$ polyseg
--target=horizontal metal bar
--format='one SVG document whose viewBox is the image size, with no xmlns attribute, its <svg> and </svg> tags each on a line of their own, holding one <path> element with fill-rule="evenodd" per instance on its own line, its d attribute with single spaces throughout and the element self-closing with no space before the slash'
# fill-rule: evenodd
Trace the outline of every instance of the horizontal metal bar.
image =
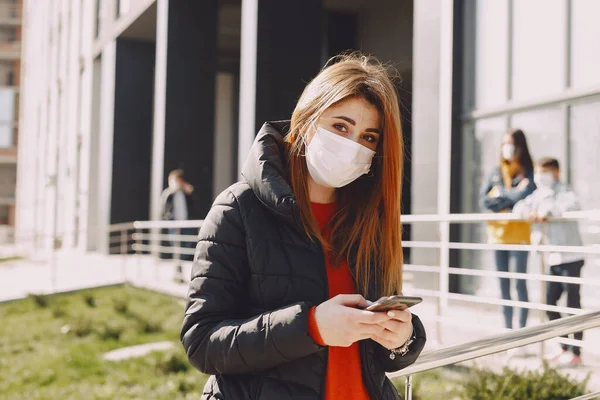
<svg viewBox="0 0 600 400">
<path fill-rule="evenodd" d="M 455 293 L 445 293 L 448 299 L 472 303 L 505 306 L 517 307 L 543 311 L 553 311 L 561 313 L 574 314 L 583 314 L 587 311 L 581 309 L 548 305 L 539 303 L 523 302 L 515 300 L 509 300 L 471 295 L 467 295 Z M 411 288 L 410 292 L 404 294 L 426 297 L 440 298 L 442 291 L 429 290 L 425 289 Z"/>
<path fill-rule="evenodd" d="M 409 375 L 482 357 L 502 352 L 507 350 L 524 346 L 572 333 L 600 327 L 600 310 L 580 315 L 563 318 L 536 326 L 515 330 L 511 332 L 491 336 L 487 338 L 431 351 L 424 352 L 414 364 L 399 371 L 387 375 L 392 378 Z"/>
<path fill-rule="evenodd" d="M 189 248 L 174 247 L 153 245 L 133 244 L 131 248 L 135 251 L 156 251 L 167 254 L 191 255 L 195 255 L 195 249 Z"/>
<path fill-rule="evenodd" d="M 495 250 L 518 251 L 525 251 L 567 253 L 594 254 L 600 254 L 600 245 L 595 244 L 582 246 L 568 246 L 546 245 L 520 245 L 498 244 L 450 242 L 448 245 L 450 249 L 471 250 Z M 436 249 L 441 247 L 442 242 L 434 241 L 403 241 L 402 246 L 410 248 L 431 248 Z"/>
<path fill-rule="evenodd" d="M 154 234 L 134 233 L 132 236 L 133 240 L 165 241 L 188 242 L 197 242 L 197 235 L 183 235 L 161 234 Z"/>
<path fill-rule="evenodd" d="M 435 315 L 433 316 L 428 316 L 427 319 L 430 322 L 439 322 L 444 325 L 451 326 L 464 329 L 467 328 L 472 331 L 483 332 L 491 334 L 495 334 L 499 332 L 504 332 L 506 333 L 514 331 L 512 329 L 493 327 L 480 324 L 465 324 L 465 321 L 457 319 L 453 317 L 440 317 Z M 558 343 L 585 348 L 586 346 L 586 342 L 582 340 L 577 340 L 560 337 L 553 339 Z"/>
<path fill-rule="evenodd" d="M 110 232 L 115 232 L 125 230 L 133 229 L 135 223 L 133 222 L 125 222 L 127 223 L 123 223 L 113 224 L 109 225 L 107 230 Z M 99 229 L 103 229 L 101 228 L 96 228 Z"/>
<path fill-rule="evenodd" d="M 137 221 L 133 222 L 133 227 L 137 229 L 143 229 L 182 228 L 200 228 L 204 220 L 186 220 L 184 221 Z"/>
<path fill-rule="evenodd" d="M 512 213 L 473 213 L 469 214 L 457 213 L 445 215 L 437 214 L 412 214 L 402 215 L 401 219 L 403 223 L 434 222 L 467 223 L 474 223 L 494 221 L 525 221 L 520 215 Z M 587 220 L 600 221 L 600 209 L 593 209 L 584 211 L 572 211 L 563 213 L 561 217 L 549 217 L 547 222 L 556 222 L 578 220 Z"/>
<path fill-rule="evenodd" d="M 588 394 L 571 399 L 572 400 L 585 400 L 600 399 L 600 392 L 598 392 L 594 393 Z"/>
<path fill-rule="evenodd" d="M 568 89 L 552 95 L 548 95 L 541 98 L 524 101 L 513 101 L 496 107 L 492 107 L 485 109 L 474 110 L 462 115 L 462 120 L 467 121 L 488 118 L 530 110 L 544 108 L 565 103 L 569 103 L 591 97 L 600 97 L 600 85 L 583 89 Z"/>
<path fill-rule="evenodd" d="M 455 275 L 476 276 L 500 278 L 520 279 L 553 282 L 576 284 L 594 286 L 600 286 L 600 280 L 596 279 L 568 277 L 552 275 L 511 272 L 504 272 L 488 270 L 478 270 L 466 268 L 449 267 L 449 273 Z M 403 267 L 403 271 L 432 273 L 440 273 L 440 267 L 405 264 Z"/>
</svg>

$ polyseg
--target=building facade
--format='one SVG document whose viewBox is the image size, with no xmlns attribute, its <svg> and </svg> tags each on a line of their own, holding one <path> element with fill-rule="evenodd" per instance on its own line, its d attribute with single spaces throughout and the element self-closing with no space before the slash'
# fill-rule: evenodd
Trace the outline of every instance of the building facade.
<svg viewBox="0 0 600 400">
<path fill-rule="evenodd" d="M 399 88 L 405 124 L 406 159 L 403 204 L 404 213 L 425 214 L 478 211 L 476 199 L 479 184 L 498 159 L 501 135 L 513 126 L 526 131 L 534 156 L 555 156 L 563 163 L 563 175 L 581 194 L 584 208 L 600 208 L 600 161 L 600 57 L 596 49 L 600 33 L 593 17 L 600 14 L 600 2 L 593 0 L 313 0 L 291 1 L 269 0 L 29 0 L 25 2 L 25 36 L 18 191 L 17 236 L 36 247 L 107 251 L 106 226 L 115 223 L 159 218 L 158 199 L 171 169 L 183 168 L 189 181 L 196 187 L 194 218 L 203 218 L 216 194 L 235 181 L 258 128 L 267 120 L 288 119 L 303 88 L 331 56 L 348 49 L 360 49 L 396 66 L 403 80 Z M 489 254 L 465 251 L 451 255 L 451 265 L 493 269 Z M 449 239 L 460 241 L 483 241 L 482 226 L 451 226 Z M 438 226 L 423 224 L 408 228 L 406 238 L 422 241 L 438 241 Z M 437 251 L 413 248 L 408 259 L 414 264 L 439 265 Z M 457 280 L 450 283 L 454 290 L 471 290 L 482 285 Z M 416 276 L 423 286 L 435 289 L 438 282 L 424 273 Z M 585 225 L 586 240 L 597 240 L 598 227 Z"/>
<path fill-rule="evenodd" d="M 1 0 L 0 5 L 0 241 L 12 241 L 12 228 L 15 222 L 15 201 L 17 154 L 17 147 L 19 132 L 18 126 L 20 74 L 21 70 L 20 62 L 21 54 L 21 0 Z"/>
</svg>

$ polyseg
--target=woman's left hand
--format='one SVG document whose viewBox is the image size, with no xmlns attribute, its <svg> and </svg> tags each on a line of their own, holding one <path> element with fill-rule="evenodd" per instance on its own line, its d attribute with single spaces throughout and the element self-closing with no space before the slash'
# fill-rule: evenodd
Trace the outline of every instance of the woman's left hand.
<svg viewBox="0 0 600 400">
<path fill-rule="evenodd" d="M 412 314 L 407 310 L 403 311 L 397 310 L 387 311 L 388 316 L 393 318 L 389 320 L 378 324 L 385 329 L 372 338 L 373 340 L 390 350 L 403 346 L 409 339 L 413 333 Z"/>
</svg>

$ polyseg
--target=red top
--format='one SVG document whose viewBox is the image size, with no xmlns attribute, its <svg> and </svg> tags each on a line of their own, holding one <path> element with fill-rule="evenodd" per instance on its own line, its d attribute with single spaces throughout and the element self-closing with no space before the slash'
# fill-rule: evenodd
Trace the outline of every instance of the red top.
<svg viewBox="0 0 600 400">
<path fill-rule="evenodd" d="M 363 381 L 362 375 L 359 344 L 356 342 L 349 347 L 339 347 L 329 346 L 328 351 L 328 362 L 326 375 L 325 400 L 369 400 L 369 396 Z M 328 279 L 329 299 L 339 294 L 357 294 L 356 285 L 346 261 L 340 265 L 336 266 L 330 262 L 330 255 L 326 253 L 326 266 Z M 323 230 L 337 210 L 337 203 L 326 204 L 312 203 L 312 209 L 325 240 L 329 239 L 330 232 Z M 318 344 L 324 345 L 317 326 L 314 315 L 315 306 L 309 312 L 309 333 Z"/>
</svg>

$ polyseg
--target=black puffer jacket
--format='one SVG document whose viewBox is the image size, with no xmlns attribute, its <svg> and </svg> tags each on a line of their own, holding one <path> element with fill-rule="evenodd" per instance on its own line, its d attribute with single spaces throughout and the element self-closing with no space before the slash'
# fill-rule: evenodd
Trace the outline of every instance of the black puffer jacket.
<svg viewBox="0 0 600 400">
<path fill-rule="evenodd" d="M 202 372 L 213 375 L 206 384 L 203 399 L 247 400 L 260 399 L 323 399 L 328 349 L 317 345 L 308 333 L 308 310 L 328 299 L 328 286 L 324 254 L 320 244 L 311 242 L 301 228 L 298 209 L 292 189 L 285 179 L 283 141 L 286 123 L 266 123 L 259 133 L 242 173 L 246 181 L 233 185 L 216 199 L 201 228 L 189 291 L 189 299 L 183 324 L 181 339 L 191 363 Z M 408 354 L 391 360 L 389 351 L 370 339 L 360 342 L 363 378 L 372 400 L 399 399 L 396 390 L 386 377 L 385 372 L 395 371 L 414 363 L 425 343 L 425 331 L 418 317 L 414 316 L 413 322 L 417 338 L 411 346 Z M 376 299 L 380 297 L 374 281 L 367 298 Z"/>
</svg>

